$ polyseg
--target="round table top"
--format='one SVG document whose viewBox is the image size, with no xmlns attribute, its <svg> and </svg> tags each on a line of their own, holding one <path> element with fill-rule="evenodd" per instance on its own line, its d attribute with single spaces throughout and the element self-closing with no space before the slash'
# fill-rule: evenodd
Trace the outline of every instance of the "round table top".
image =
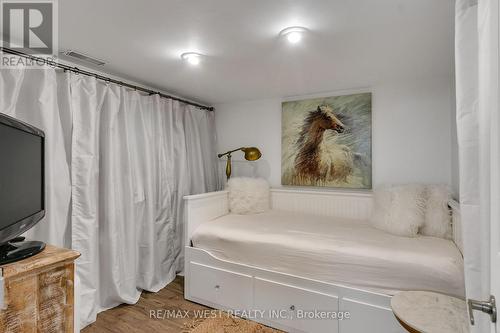
<svg viewBox="0 0 500 333">
<path fill-rule="evenodd" d="M 465 300 L 437 293 L 422 291 L 405 291 L 399 293 L 392 297 L 391 302 L 391 306 L 394 313 L 399 320 L 410 328 L 418 332 L 425 333 L 468 333 L 469 329 L 467 309 Z"/>
</svg>

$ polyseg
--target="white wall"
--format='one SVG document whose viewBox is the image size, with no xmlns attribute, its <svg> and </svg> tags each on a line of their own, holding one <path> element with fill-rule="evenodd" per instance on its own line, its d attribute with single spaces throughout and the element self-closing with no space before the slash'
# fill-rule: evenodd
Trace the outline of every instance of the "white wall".
<svg viewBox="0 0 500 333">
<path fill-rule="evenodd" d="M 451 130 L 454 105 L 452 82 L 450 78 L 431 79 L 379 84 L 367 89 L 373 93 L 373 107 L 372 112 L 373 124 L 373 182 L 374 186 L 386 183 L 422 182 L 451 184 L 452 172 L 452 135 Z M 241 153 L 234 153 L 233 175 L 261 176 L 268 179 L 273 186 L 281 186 L 281 99 L 262 100 L 230 103 L 216 105 L 216 120 L 218 139 L 218 150 L 221 152 L 241 146 L 257 146 L 263 153 L 262 159 L 257 162 L 240 161 L 244 158 Z M 225 163 L 221 160 L 221 169 Z"/>
</svg>

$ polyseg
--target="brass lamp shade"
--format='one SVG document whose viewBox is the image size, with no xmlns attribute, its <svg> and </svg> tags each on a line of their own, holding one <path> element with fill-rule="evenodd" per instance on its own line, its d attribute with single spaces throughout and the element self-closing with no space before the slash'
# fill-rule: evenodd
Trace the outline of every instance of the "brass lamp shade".
<svg viewBox="0 0 500 333">
<path fill-rule="evenodd" d="M 241 148 L 241 149 L 245 154 L 244 156 L 246 160 L 251 161 L 255 161 L 259 159 L 262 155 L 258 148 L 254 147 L 250 147 L 246 148 Z"/>
<path fill-rule="evenodd" d="M 240 150 L 244 152 L 244 156 L 246 160 L 251 161 L 255 161 L 259 159 L 262 155 L 259 149 L 255 147 L 243 147 L 236 149 L 220 154 L 218 154 L 219 159 L 220 158 L 227 155 L 226 172 L 227 179 L 229 180 L 232 171 L 231 160 L 231 155 L 232 153 Z"/>
</svg>

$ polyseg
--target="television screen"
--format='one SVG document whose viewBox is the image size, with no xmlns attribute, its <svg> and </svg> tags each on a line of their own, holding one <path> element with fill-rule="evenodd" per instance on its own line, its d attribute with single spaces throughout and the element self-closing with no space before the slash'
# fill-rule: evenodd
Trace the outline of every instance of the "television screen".
<svg viewBox="0 0 500 333">
<path fill-rule="evenodd" d="M 1 122 L 0 123 L 0 230 L 4 229 L 37 213 L 44 210 L 44 191 L 43 162 L 44 155 L 43 148 L 44 144 L 43 137 Z M 23 225 L 19 226 L 22 230 Z"/>
</svg>

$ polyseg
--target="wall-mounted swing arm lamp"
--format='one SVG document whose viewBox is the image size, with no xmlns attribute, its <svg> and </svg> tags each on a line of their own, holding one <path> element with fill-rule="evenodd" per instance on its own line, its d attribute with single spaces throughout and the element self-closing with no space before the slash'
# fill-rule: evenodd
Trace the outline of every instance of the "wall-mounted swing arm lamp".
<svg viewBox="0 0 500 333">
<path fill-rule="evenodd" d="M 232 153 L 240 150 L 244 152 L 244 156 L 247 161 L 255 161 L 259 159 L 262 155 L 259 149 L 255 147 L 240 147 L 240 148 L 229 151 L 218 155 L 219 159 L 220 158 L 224 156 L 227 156 L 226 170 L 226 174 L 228 181 L 231 175 L 231 155 Z"/>
</svg>

